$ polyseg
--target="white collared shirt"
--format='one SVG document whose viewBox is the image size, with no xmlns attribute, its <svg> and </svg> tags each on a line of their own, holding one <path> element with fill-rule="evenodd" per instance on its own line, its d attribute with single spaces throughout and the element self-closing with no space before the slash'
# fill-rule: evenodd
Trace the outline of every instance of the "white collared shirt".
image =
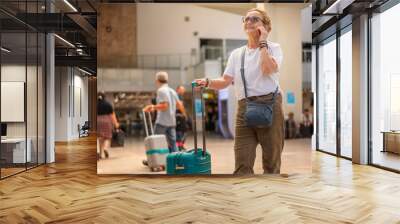
<svg viewBox="0 0 400 224">
<path fill-rule="evenodd" d="M 248 97 L 253 96 L 259 96 L 268 94 L 275 91 L 278 86 L 279 88 L 279 70 L 281 66 L 283 55 L 281 48 L 279 44 L 268 41 L 268 51 L 270 55 L 274 58 L 278 66 L 278 72 L 274 73 L 270 75 L 263 75 L 262 72 L 260 62 L 260 48 L 250 49 L 246 46 L 245 60 L 244 67 L 244 72 L 246 80 L 247 86 Z M 228 60 L 227 65 L 225 69 L 224 74 L 230 76 L 234 78 L 234 82 L 236 95 L 238 100 L 245 98 L 244 89 L 240 71 L 241 65 L 241 59 L 242 47 L 241 47 L 234 50 L 231 54 Z"/>
</svg>

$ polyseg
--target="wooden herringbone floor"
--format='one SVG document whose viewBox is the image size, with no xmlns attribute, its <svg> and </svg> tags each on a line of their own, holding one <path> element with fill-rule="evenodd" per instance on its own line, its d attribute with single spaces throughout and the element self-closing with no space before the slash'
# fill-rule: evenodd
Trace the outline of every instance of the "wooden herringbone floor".
<svg viewBox="0 0 400 224">
<path fill-rule="evenodd" d="M 352 165 L 349 161 L 340 159 L 317 152 L 313 153 L 313 174 L 305 175 L 241 177 L 192 177 L 188 178 L 115 176 L 97 176 L 96 171 L 95 138 L 86 138 L 85 140 L 57 146 L 57 160 L 55 164 L 40 167 L 10 178 L 0 181 L 0 223 L 153 223 L 309 223 L 400 223 L 400 175 L 371 167 Z"/>
</svg>

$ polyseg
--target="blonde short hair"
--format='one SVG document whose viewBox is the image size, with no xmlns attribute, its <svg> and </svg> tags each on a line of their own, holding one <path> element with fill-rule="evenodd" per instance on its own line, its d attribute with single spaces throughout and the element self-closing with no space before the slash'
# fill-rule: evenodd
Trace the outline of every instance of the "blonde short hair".
<svg viewBox="0 0 400 224">
<path fill-rule="evenodd" d="M 257 8 L 253 8 L 249 10 L 246 13 L 246 14 L 250 12 L 254 11 L 258 12 L 261 16 L 262 21 L 265 26 L 267 27 L 267 31 L 270 32 L 272 28 L 271 20 L 267 13 L 264 11 Z"/>
<path fill-rule="evenodd" d="M 161 83 L 167 83 L 168 81 L 168 73 L 164 71 L 160 71 L 156 73 L 156 80 L 160 82 Z"/>
</svg>

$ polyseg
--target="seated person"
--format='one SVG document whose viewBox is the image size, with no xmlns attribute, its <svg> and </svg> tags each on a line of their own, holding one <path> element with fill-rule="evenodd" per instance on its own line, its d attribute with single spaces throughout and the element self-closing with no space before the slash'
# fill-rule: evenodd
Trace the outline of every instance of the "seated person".
<svg viewBox="0 0 400 224">
<path fill-rule="evenodd" d="M 300 124 L 300 133 L 302 137 L 304 137 L 308 138 L 312 136 L 313 132 L 313 123 L 312 116 L 309 110 L 307 109 L 306 108 L 303 112 L 303 118 L 301 123 Z"/>
<path fill-rule="evenodd" d="M 297 125 L 294 119 L 294 114 L 295 113 L 291 112 L 288 114 L 288 118 L 285 122 L 285 138 L 289 139 L 298 137 L 297 136 Z"/>
</svg>

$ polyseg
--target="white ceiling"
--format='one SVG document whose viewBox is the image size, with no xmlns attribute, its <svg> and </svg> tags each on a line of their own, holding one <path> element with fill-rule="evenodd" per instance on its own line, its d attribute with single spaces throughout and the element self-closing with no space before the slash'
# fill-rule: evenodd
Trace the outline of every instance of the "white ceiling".
<svg viewBox="0 0 400 224">
<path fill-rule="evenodd" d="M 195 5 L 208 8 L 222 11 L 236 14 L 243 15 L 244 15 L 246 11 L 252 8 L 256 8 L 256 3 L 200 3 Z"/>
</svg>

